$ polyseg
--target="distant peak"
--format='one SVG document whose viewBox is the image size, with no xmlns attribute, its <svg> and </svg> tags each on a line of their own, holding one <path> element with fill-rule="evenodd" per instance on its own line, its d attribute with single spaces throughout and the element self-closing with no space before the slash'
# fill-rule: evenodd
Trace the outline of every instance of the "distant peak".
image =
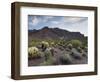
<svg viewBox="0 0 100 82">
<path fill-rule="evenodd" d="M 41 29 L 50 29 L 48 28 L 50 27 L 46 26 Z"/>
<path fill-rule="evenodd" d="M 53 28 L 56 29 L 60 29 L 57 27 Z"/>
</svg>

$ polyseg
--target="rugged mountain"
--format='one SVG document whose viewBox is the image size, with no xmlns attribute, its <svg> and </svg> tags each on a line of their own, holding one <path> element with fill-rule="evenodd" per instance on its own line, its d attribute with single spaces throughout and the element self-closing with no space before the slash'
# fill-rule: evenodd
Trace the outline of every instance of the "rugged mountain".
<svg viewBox="0 0 100 82">
<path fill-rule="evenodd" d="M 66 40 L 77 39 L 82 41 L 83 40 L 86 38 L 84 35 L 79 32 L 71 32 L 63 29 L 57 28 L 48 28 L 47 26 L 43 28 L 38 30 L 34 29 L 32 30 L 28 30 L 29 41 L 31 41 L 33 39 L 43 39 L 41 40 L 46 39 L 65 39 Z"/>
</svg>

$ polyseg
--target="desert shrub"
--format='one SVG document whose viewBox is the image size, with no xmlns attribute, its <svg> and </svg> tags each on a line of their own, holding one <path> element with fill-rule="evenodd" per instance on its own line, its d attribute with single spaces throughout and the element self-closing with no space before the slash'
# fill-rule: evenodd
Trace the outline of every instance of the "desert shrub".
<svg viewBox="0 0 100 82">
<path fill-rule="evenodd" d="M 84 49 L 85 49 L 85 46 L 82 44 L 83 45 L 79 48 Z"/>
<path fill-rule="evenodd" d="M 53 65 L 55 61 L 54 60 L 51 52 L 51 48 L 47 48 L 44 52 L 45 61 L 41 63 L 39 64 L 41 65 Z"/>
<path fill-rule="evenodd" d="M 51 42 L 50 45 L 53 46 L 56 44 L 53 42 Z"/>
<path fill-rule="evenodd" d="M 45 49 L 49 47 L 49 43 L 45 41 L 42 41 L 41 43 L 43 51 L 47 50 Z"/>
<path fill-rule="evenodd" d="M 28 53 L 29 57 L 36 58 L 34 57 L 39 57 L 40 55 L 40 53 L 37 47 L 29 47 L 28 49 Z"/>
<path fill-rule="evenodd" d="M 82 57 L 82 55 L 74 49 L 73 49 L 70 54 L 74 59 L 81 59 Z"/>
<path fill-rule="evenodd" d="M 59 40 L 54 40 L 55 45 L 57 46 L 59 44 Z"/>
<path fill-rule="evenodd" d="M 57 53 L 56 49 L 55 51 L 54 48 L 51 48 L 50 50 L 53 57 L 55 52 L 56 53 Z"/>
<path fill-rule="evenodd" d="M 42 44 L 47 47 L 49 47 L 49 43 L 45 41 L 42 41 Z"/>
<path fill-rule="evenodd" d="M 73 47 L 77 48 L 78 47 L 82 46 L 82 42 L 78 40 L 72 40 L 67 43 L 69 43 L 73 45 Z"/>
<path fill-rule="evenodd" d="M 59 59 L 62 65 L 63 63 L 63 65 L 66 64 L 72 64 L 73 63 L 70 56 L 68 55 L 70 54 L 66 54 L 62 55 Z"/>
<path fill-rule="evenodd" d="M 79 47 L 77 47 L 77 51 L 81 53 L 82 53 L 82 49 Z"/>
<path fill-rule="evenodd" d="M 83 52 L 82 55 L 83 57 L 87 57 L 87 53 L 85 52 Z"/>
<path fill-rule="evenodd" d="M 86 42 L 83 42 L 81 48 L 84 49 L 88 46 Z"/>
<path fill-rule="evenodd" d="M 84 50 L 86 53 L 88 51 L 88 47 L 85 47 Z"/>
<path fill-rule="evenodd" d="M 47 48 L 44 53 L 45 59 L 46 61 L 52 57 L 51 48 Z"/>
<path fill-rule="evenodd" d="M 59 40 L 58 45 L 64 47 L 65 47 L 65 45 L 66 41 L 64 40 Z"/>
<path fill-rule="evenodd" d="M 74 48 L 72 47 L 74 46 L 70 43 L 66 46 L 70 49 Z"/>
<path fill-rule="evenodd" d="M 82 44 L 84 47 L 88 46 L 88 39 L 85 39 Z"/>
</svg>

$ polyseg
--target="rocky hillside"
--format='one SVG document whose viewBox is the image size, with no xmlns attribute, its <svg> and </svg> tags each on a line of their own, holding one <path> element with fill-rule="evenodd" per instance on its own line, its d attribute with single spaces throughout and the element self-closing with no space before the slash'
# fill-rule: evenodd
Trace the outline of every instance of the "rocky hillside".
<svg viewBox="0 0 100 82">
<path fill-rule="evenodd" d="M 43 28 L 38 30 L 34 29 L 35 30 L 28 30 L 28 33 L 29 39 L 27 40 L 31 41 L 33 39 L 42 39 L 40 40 L 47 39 L 53 39 L 51 40 L 58 39 L 63 39 L 68 40 L 77 39 L 83 41 L 87 38 L 85 36 L 79 32 L 72 32 L 62 29 L 55 27 L 57 28 L 50 28 L 46 26 L 46 27 Z"/>
</svg>

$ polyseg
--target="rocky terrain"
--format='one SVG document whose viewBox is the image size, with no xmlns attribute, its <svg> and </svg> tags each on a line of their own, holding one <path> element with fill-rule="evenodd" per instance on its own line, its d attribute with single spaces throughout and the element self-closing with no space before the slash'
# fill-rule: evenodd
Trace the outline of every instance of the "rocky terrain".
<svg viewBox="0 0 100 82">
<path fill-rule="evenodd" d="M 28 33 L 29 38 L 28 39 L 28 47 L 29 45 L 28 52 L 28 66 L 42 66 L 46 65 L 44 66 L 51 65 L 65 65 L 82 64 L 87 64 L 88 54 L 87 37 L 86 37 L 82 34 L 79 32 L 71 32 L 63 29 L 57 28 L 50 28 L 46 26 L 46 27 L 43 28 L 38 30 L 34 29 L 35 30 L 29 30 Z"/>
</svg>

